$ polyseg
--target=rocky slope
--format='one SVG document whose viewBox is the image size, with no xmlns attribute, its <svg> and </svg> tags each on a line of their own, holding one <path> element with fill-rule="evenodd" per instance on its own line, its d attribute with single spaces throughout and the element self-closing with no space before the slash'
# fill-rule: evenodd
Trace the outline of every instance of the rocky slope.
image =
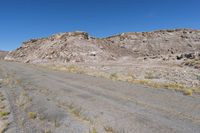
<svg viewBox="0 0 200 133">
<path fill-rule="evenodd" d="M 100 39 L 91 37 L 87 33 L 83 32 L 72 32 L 57 34 L 46 38 L 36 39 L 32 39 L 26 42 L 24 42 L 22 46 L 14 51 L 10 52 L 6 57 L 7 60 L 13 60 L 22 62 L 39 63 L 50 63 L 54 62 L 58 63 L 77 62 L 90 62 L 115 61 L 119 59 L 124 57 L 134 59 L 139 57 L 150 58 L 158 58 L 166 56 L 187 53 L 197 54 L 200 50 L 200 30 L 184 29 L 176 29 L 174 30 L 163 30 L 151 32 L 122 33 L 122 34 L 105 38 Z"/>
<path fill-rule="evenodd" d="M 37 39 L 33 39 L 23 43 L 21 47 L 9 53 L 5 58 L 6 60 L 17 61 L 27 63 L 38 64 L 58 70 L 62 70 L 70 72 L 83 73 L 90 75 L 103 77 L 148 85 L 154 87 L 175 89 L 176 90 L 191 89 L 196 92 L 200 92 L 200 30 L 184 29 L 177 29 L 173 30 L 163 30 L 151 32 L 123 33 L 118 35 L 105 38 L 94 38 L 88 35 L 88 33 L 82 32 L 71 32 L 58 34 L 45 38 Z"/>
</svg>

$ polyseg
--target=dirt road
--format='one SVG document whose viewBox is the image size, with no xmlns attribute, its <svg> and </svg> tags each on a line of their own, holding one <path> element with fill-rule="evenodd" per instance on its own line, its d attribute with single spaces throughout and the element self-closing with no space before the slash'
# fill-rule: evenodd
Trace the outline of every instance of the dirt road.
<svg viewBox="0 0 200 133">
<path fill-rule="evenodd" d="M 2 109 L 0 106 L 0 128 L 2 128 L 1 123 L 4 123 L 6 133 L 85 133 L 200 133 L 200 98 L 197 96 L 185 96 L 180 93 L 163 89 L 155 89 L 143 86 L 131 84 L 123 82 L 115 81 L 99 78 L 78 74 L 72 74 L 48 70 L 44 68 L 40 68 L 35 66 L 17 63 L 5 62 L 0 62 L 0 78 L 1 86 L 0 91 L 1 103 Z"/>
</svg>

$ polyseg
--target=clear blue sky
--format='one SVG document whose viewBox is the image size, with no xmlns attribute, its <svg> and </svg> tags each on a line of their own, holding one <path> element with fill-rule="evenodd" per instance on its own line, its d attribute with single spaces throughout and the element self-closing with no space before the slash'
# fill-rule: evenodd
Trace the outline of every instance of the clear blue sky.
<svg viewBox="0 0 200 133">
<path fill-rule="evenodd" d="M 159 29 L 182 28 L 187 28 L 200 29 L 200 0 L 0 0 L 0 49 L 5 50 L 12 50 L 20 46 L 22 42 L 31 38 L 35 38 L 44 37 L 55 33 L 79 30 L 89 32 L 92 36 L 103 37 L 124 32 L 145 31 L 149 31 Z"/>
</svg>

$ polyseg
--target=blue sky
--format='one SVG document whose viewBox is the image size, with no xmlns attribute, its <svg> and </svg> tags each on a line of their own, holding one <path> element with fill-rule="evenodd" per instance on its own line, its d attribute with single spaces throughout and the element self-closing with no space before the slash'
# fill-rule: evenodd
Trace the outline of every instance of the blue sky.
<svg viewBox="0 0 200 133">
<path fill-rule="evenodd" d="M 45 37 L 55 33 L 71 31 L 76 31 L 76 30 L 89 32 L 91 36 L 103 37 L 124 32 L 149 31 L 160 29 L 183 28 L 187 28 L 200 29 L 200 0 L 0 0 L 0 50 L 12 50 L 20 46 L 23 41 L 33 38 Z"/>
</svg>

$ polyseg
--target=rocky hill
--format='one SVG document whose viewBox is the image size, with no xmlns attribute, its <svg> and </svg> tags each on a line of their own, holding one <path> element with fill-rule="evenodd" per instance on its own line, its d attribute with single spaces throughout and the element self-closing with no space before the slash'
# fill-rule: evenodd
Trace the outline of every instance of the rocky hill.
<svg viewBox="0 0 200 133">
<path fill-rule="evenodd" d="M 123 33 L 118 35 L 105 38 L 95 38 L 88 35 L 88 33 L 82 32 L 71 32 L 56 34 L 47 38 L 33 39 L 23 43 L 23 45 L 14 51 L 10 52 L 6 57 L 6 60 L 12 60 L 29 63 L 50 63 L 55 62 L 59 63 L 76 62 L 94 63 L 97 62 L 115 61 L 119 59 L 124 58 L 135 59 L 139 57 L 146 58 L 163 58 L 167 55 L 168 56 L 181 54 L 186 53 L 198 53 L 200 50 L 200 30 L 184 29 L 176 29 L 174 30 L 162 30 L 150 32 L 145 32 Z"/>
<path fill-rule="evenodd" d="M 9 52 L 5 59 L 8 60 L 42 65 L 43 66 L 52 68 L 58 70 L 62 70 L 70 72 L 82 73 L 90 75 L 103 77 L 143 84 L 155 87 L 166 88 L 172 88 L 177 90 L 189 88 L 193 88 L 192 90 L 200 93 L 200 30 L 184 29 L 177 29 L 173 30 L 162 30 L 150 32 L 145 32 L 125 33 L 105 38 L 95 38 L 88 35 L 88 33 L 82 32 L 71 32 L 56 34 L 46 38 L 32 39 L 23 43 L 21 47 L 13 51 Z"/>
</svg>

